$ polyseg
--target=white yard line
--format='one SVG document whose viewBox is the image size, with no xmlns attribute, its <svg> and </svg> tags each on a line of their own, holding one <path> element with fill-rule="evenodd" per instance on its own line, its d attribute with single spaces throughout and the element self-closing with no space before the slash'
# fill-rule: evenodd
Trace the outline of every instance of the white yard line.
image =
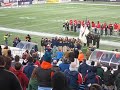
<svg viewBox="0 0 120 90">
<path fill-rule="evenodd" d="M 9 32 L 19 33 L 24 34 L 28 34 L 32 35 L 41 36 L 46 37 L 44 36 L 49 37 L 56 37 L 54 36 L 60 37 L 64 37 L 75 38 L 79 38 L 77 37 L 66 35 L 53 34 L 49 33 L 41 32 L 37 32 L 24 30 L 14 29 L 8 28 L 0 27 L 0 31 Z M 105 40 L 102 40 L 101 39 L 100 44 L 112 46 L 120 47 L 120 43 L 118 42 L 109 41 Z"/>
</svg>

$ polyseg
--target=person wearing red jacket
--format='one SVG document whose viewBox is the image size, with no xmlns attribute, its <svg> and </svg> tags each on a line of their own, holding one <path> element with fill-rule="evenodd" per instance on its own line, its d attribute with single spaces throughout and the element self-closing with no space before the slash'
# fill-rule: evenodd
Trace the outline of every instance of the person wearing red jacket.
<svg viewBox="0 0 120 90">
<path fill-rule="evenodd" d="M 95 25 L 94 21 L 90 22 L 92 23 L 92 32 L 95 33 Z"/>
<path fill-rule="evenodd" d="M 115 21 L 114 26 L 114 35 L 118 35 L 118 25 Z"/>
<path fill-rule="evenodd" d="M 70 30 L 73 31 L 73 21 L 74 20 L 70 19 L 69 24 Z"/>
<path fill-rule="evenodd" d="M 90 29 L 91 25 L 90 27 L 90 21 L 88 19 L 87 24 L 87 26 L 90 31 Z"/>
<path fill-rule="evenodd" d="M 97 26 L 97 33 L 100 34 L 100 30 L 101 26 L 100 22 L 98 20 L 97 24 L 96 28 Z"/>
<path fill-rule="evenodd" d="M 15 64 L 15 69 L 17 70 L 13 72 L 17 77 L 22 87 L 22 90 L 26 90 L 27 86 L 28 86 L 29 80 L 26 75 L 22 72 L 21 67 L 22 67 L 21 62 L 20 64 L 19 62 Z"/>
</svg>

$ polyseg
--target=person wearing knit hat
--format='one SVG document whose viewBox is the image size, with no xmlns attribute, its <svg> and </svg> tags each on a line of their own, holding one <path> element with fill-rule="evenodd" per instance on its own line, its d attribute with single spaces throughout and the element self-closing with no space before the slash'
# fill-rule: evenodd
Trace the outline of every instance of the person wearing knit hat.
<svg viewBox="0 0 120 90">
<path fill-rule="evenodd" d="M 75 62 L 71 62 L 69 69 L 70 70 L 65 70 L 65 72 L 64 72 L 66 76 L 68 79 L 69 86 L 73 89 L 71 90 L 79 90 L 79 86 L 83 83 L 82 74 L 80 74 L 77 70 L 77 66 Z"/>
<path fill-rule="evenodd" d="M 52 57 L 51 56 L 51 52 L 47 51 L 46 51 L 43 57 L 44 61 L 51 63 Z"/>
<path fill-rule="evenodd" d="M 51 52 L 47 51 L 46 51 L 43 57 L 43 62 L 42 60 L 41 66 L 36 68 L 35 71 L 36 74 L 39 87 L 40 90 L 47 87 L 51 87 L 51 80 L 54 73 L 51 68 L 52 68 L 51 61 L 52 57 L 51 59 Z"/>
</svg>

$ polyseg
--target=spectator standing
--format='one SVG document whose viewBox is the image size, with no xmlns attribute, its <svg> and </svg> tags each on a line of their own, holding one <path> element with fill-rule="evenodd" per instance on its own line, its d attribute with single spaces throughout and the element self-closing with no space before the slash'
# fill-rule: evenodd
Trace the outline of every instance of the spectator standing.
<svg viewBox="0 0 120 90">
<path fill-rule="evenodd" d="M 120 65 L 118 65 L 118 69 L 116 71 L 115 70 L 113 74 L 116 80 L 117 75 L 120 73 Z"/>
<path fill-rule="evenodd" d="M 17 45 L 21 40 L 20 41 L 19 37 L 16 37 L 13 42 L 13 47 L 16 47 Z"/>
<path fill-rule="evenodd" d="M 103 77 L 104 71 L 102 67 L 100 62 L 97 62 L 97 67 L 96 65 L 97 72 L 96 73 L 99 77 L 100 75 L 101 80 L 103 80 L 104 76 Z"/>
<path fill-rule="evenodd" d="M 36 70 L 38 69 L 35 68 L 32 73 L 28 86 L 28 89 L 26 90 L 38 90 L 38 86 L 37 75 Z"/>
<path fill-rule="evenodd" d="M 8 50 L 9 50 L 8 46 L 5 46 L 2 52 L 3 57 L 4 56 L 8 56 Z"/>
<path fill-rule="evenodd" d="M 99 84 L 100 86 L 100 79 L 98 75 L 96 75 L 96 68 L 91 68 L 93 69 L 89 70 L 88 75 L 87 73 L 84 79 L 84 82 L 86 90 L 88 90 L 89 87 L 93 84 Z"/>
<path fill-rule="evenodd" d="M 70 62 L 74 62 L 75 54 L 73 50 L 74 49 L 71 49 L 69 55 L 69 60 Z"/>
<path fill-rule="evenodd" d="M 114 81 L 112 80 L 115 78 L 111 77 L 114 75 L 111 73 L 112 68 L 109 66 L 108 65 L 107 70 L 108 71 L 104 72 L 103 76 L 104 74 L 103 81 L 104 79 L 105 88 L 109 90 L 113 90 L 113 85 Z"/>
<path fill-rule="evenodd" d="M 65 70 L 65 72 L 64 72 L 68 80 L 69 85 L 72 89 L 73 90 L 79 90 L 79 86 L 83 83 L 82 74 L 80 74 L 77 70 L 76 63 L 72 62 L 71 63 L 69 69 L 70 70 Z"/>
<path fill-rule="evenodd" d="M 55 72 L 61 71 L 60 70 L 60 69 L 58 65 L 57 64 L 57 60 L 53 60 L 52 66 L 52 70 Z"/>
<path fill-rule="evenodd" d="M 77 67 L 79 67 L 79 63 L 78 58 L 79 53 L 78 48 L 74 48 L 74 52 L 75 56 L 74 61 L 76 63 Z"/>
<path fill-rule="evenodd" d="M 59 58 L 60 60 L 62 58 L 64 53 L 59 49 L 60 50 L 56 52 L 56 58 L 59 62 Z"/>
<path fill-rule="evenodd" d="M 80 63 L 83 61 L 84 57 L 84 55 L 82 51 L 80 50 L 79 52 L 78 59 Z"/>
<path fill-rule="evenodd" d="M 25 37 L 26 41 L 31 42 L 31 36 L 29 34 Z"/>
<path fill-rule="evenodd" d="M 14 74 L 10 72 L 5 69 L 5 62 L 3 56 L 0 56 L 0 79 L 1 77 L 0 82 L 0 90 L 22 90 L 21 86 L 17 78 Z"/>
<path fill-rule="evenodd" d="M 23 71 L 30 80 L 30 78 L 32 73 L 35 67 L 33 62 L 33 58 L 32 57 L 28 57 L 27 60 L 28 60 L 28 64 L 24 67 Z"/>
<path fill-rule="evenodd" d="M 60 64 L 59 65 L 60 71 L 64 72 L 66 69 L 69 69 L 69 65 L 70 65 L 68 61 L 66 60 L 68 59 L 63 59 L 62 63 Z"/>
<path fill-rule="evenodd" d="M 51 79 L 54 73 L 51 69 L 52 68 L 51 61 L 52 60 L 51 53 L 48 51 L 46 51 L 43 58 L 44 59 L 42 63 L 41 62 L 41 66 L 36 68 L 36 73 L 35 71 L 36 74 L 38 83 L 40 90 L 44 88 L 48 88 L 49 87 L 50 89 L 51 85 Z"/>
<path fill-rule="evenodd" d="M 60 72 L 57 72 L 53 75 L 52 80 L 52 85 L 53 89 L 51 90 L 73 90 L 71 89 L 70 89 L 69 84 L 68 86 L 66 75 L 65 77 L 64 73 Z"/>
<path fill-rule="evenodd" d="M 16 63 L 15 66 L 15 70 L 17 70 L 13 73 L 18 77 L 18 79 L 22 87 L 22 90 L 26 90 L 27 86 L 28 86 L 29 80 L 25 74 L 23 73 L 21 69 L 22 67 L 21 63 Z"/>
<path fill-rule="evenodd" d="M 20 58 L 17 54 L 11 64 L 12 67 L 14 67 L 16 63 L 18 63 L 20 60 Z"/>
<path fill-rule="evenodd" d="M 82 75 L 84 79 L 85 76 L 88 72 L 90 68 L 90 66 L 86 63 L 86 59 L 84 59 L 82 63 L 80 65 L 78 69 L 78 70 Z"/>
</svg>

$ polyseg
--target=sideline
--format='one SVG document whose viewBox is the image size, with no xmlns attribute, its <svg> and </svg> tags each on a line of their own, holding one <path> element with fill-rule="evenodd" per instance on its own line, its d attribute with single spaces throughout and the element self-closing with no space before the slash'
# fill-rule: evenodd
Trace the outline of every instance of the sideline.
<svg viewBox="0 0 120 90">
<path fill-rule="evenodd" d="M 51 37 L 56 37 L 54 36 L 61 37 L 65 37 L 74 38 L 78 38 L 78 37 L 66 35 L 52 34 L 51 33 L 39 32 L 30 31 L 17 29 L 6 28 L 4 27 L 0 27 L 0 31 L 8 32 L 19 33 L 24 34 L 28 34 L 32 35 L 41 36 L 46 37 L 44 36 Z M 104 45 L 115 46 L 120 47 L 120 43 L 119 42 L 115 42 L 106 40 L 100 40 L 100 44 Z"/>
</svg>

